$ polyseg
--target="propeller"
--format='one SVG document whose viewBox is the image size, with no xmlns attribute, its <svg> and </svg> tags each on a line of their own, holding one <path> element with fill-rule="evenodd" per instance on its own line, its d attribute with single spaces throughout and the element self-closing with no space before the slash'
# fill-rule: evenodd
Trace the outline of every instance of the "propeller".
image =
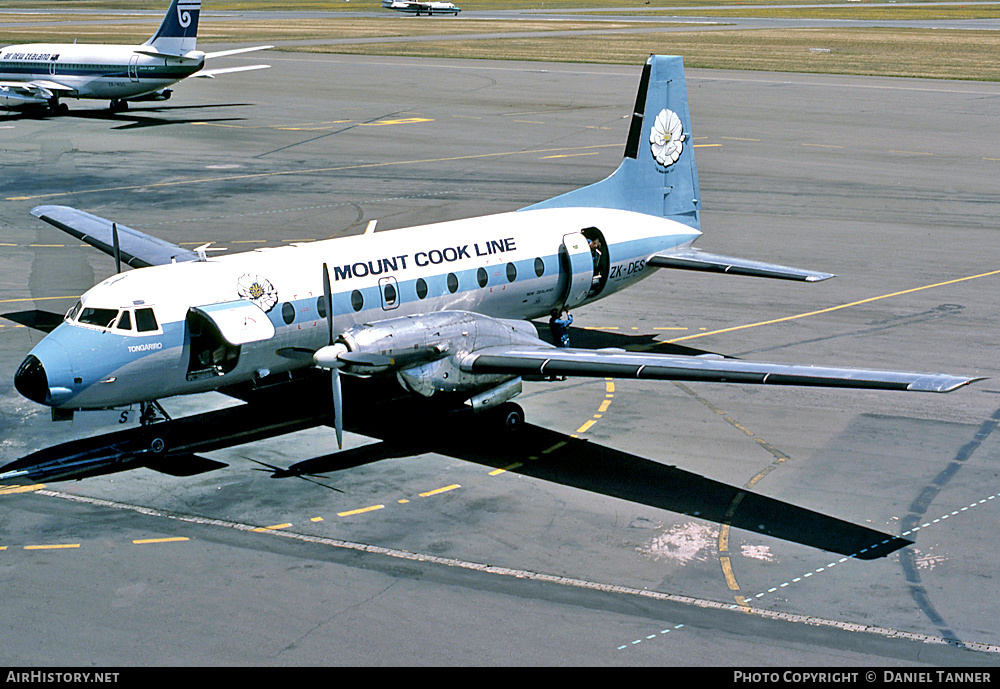
<svg viewBox="0 0 1000 689">
<path fill-rule="evenodd" d="M 121 273 L 121 254 L 120 249 L 119 236 L 116 223 L 112 222 L 113 251 L 116 267 L 116 273 Z"/>
<path fill-rule="evenodd" d="M 335 420 L 335 429 L 339 448 L 342 449 L 343 421 L 343 406 L 340 373 L 336 360 L 331 363 L 331 381 Z M 328 329 L 328 345 L 332 346 L 334 342 L 334 318 L 332 292 L 327 263 L 323 263 L 323 297 Z"/>
</svg>

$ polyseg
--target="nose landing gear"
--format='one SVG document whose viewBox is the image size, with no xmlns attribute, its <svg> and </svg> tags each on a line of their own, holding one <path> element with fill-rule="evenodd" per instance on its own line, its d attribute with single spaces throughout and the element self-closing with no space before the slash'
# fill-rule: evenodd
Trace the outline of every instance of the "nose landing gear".
<svg viewBox="0 0 1000 689">
<path fill-rule="evenodd" d="M 159 422 L 171 420 L 169 416 L 158 402 L 154 400 L 150 402 L 144 402 L 140 403 L 140 408 L 141 412 L 139 421 L 141 426 L 147 426 Z"/>
</svg>

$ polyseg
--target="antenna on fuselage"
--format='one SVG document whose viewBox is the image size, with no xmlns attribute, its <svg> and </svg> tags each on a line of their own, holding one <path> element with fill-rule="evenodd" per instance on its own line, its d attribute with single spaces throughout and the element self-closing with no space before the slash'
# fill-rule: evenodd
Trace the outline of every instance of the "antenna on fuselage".
<svg viewBox="0 0 1000 689">
<path fill-rule="evenodd" d="M 375 227 L 378 219 L 372 219 L 368 224 L 364 233 L 366 235 L 374 233 Z"/>
<path fill-rule="evenodd" d="M 208 242 L 194 249 L 198 256 L 198 261 L 204 262 L 207 261 L 207 251 L 224 251 L 227 249 L 220 247 L 211 247 L 212 242 Z"/>
</svg>

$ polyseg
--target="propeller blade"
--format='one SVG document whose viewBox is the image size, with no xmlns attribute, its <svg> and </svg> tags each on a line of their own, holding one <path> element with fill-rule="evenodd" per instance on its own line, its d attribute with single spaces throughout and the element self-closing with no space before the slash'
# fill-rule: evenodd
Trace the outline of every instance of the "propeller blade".
<svg viewBox="0 0 1000 689">
<path fill-rule="evenodd" d="M 119 236 L 116 223 L 112 223 L 113 253 L 116 266 L 116 273 L 121 273 L 121 254 L 120 249 Z"/>
<path fill-rule="evenodd" d="M 333 344 L 334 336 L 333 311 L 332 294 L 328 267 L 326 263 L 323 264 L 323 288 L 324 292 L 323 296 L 326 314 L 328 329 L 328 344 Z"/>
<path fill-rule="evenodd" d="M 339 449 L 343 449 L 343 405 L 341 389 L 340 372 L 335 368 L 331 370 L 332 380 L 332 390 L 335 420 L 335 428 Z"/>
<path fill-rule="evenodd" d="M 331 371 L 332 395 L 334 410 L 335 429 L 339 448 L 343 449 L 343 403 L 339 368 L 333 367 Z M 332 293 L 328 265 L 323 263 L 323 294 L 328 330 L 328 342 L 331 347 L 334 343 L 334 319 Z"/>
</svg>

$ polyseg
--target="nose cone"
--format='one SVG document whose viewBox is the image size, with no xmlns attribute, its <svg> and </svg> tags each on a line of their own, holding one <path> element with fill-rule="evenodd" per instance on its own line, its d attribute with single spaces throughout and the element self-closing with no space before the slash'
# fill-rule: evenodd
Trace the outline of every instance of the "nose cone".
<svg viewBox="0 0 1000 689">
<path fill-rule="evenodd" d="M 48 380 L 42 363 L 36 356 L 29 354 L 22 363 L 14 377 L 14 384 L 19 393 L 30 400 L 40 404 L 46 404 L 49 392 Z"/>
<path fill-rule="evenodd" d="M 73 370 L 69 359 L 65 351 L 51 333 L 33 349 L 22 363 L 14 377 L 15 388 L 25 397 L 40 404 L 51 406 L 59 406 L 73 396 Z"/>
</svg>

